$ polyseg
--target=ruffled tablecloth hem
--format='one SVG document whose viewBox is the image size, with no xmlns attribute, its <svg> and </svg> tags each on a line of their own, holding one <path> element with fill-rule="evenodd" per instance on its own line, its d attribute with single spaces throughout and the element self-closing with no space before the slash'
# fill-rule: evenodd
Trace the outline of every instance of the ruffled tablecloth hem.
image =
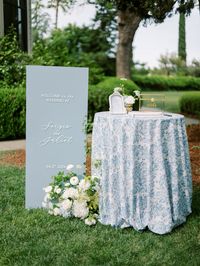
<svg viewBox="0 0 200 266">
<path fill-rule="evenodd" d="M 193 212 L 188 212 L 185 216 L 175 220 L 175 221 L 170 224 L 164 225 L 166 226 L 161 225 L 157 225 L 149 223 L 150 224 L 142 225 L 138 225 L 129 221 L 127 223 L 127 220 L 122 218 L 116 223 L 117 222 L 112 223 L 104 221 L 100 219 L 99 220 L 100 223 L 104 225 L 111 225 L 112 227 L 119 228 L 127 228 L 131 227 L 136 230 L 136 231 L 141 232 L 148 229 L 149 230 L 154 233 L 157 234 L 161 235 L 171 233 L 172 230 L 180 225 L 181 225 L 186 222 L 186 218 Z"/>
</svg>

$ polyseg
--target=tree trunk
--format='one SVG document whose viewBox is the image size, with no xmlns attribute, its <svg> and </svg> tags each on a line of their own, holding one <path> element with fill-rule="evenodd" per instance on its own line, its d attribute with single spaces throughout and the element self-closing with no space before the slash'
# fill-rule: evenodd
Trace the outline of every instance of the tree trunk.
<svg viewBox="0 0 200 266">
<path fill-rule="evenodd" d="M 132 46 L 133 40 L 136 30 L 137 30 L 142 19 L 137 15 L 135 13 L 131 12 L 128 10 L 124 11 L 119 11 L 118 14 L 118 45 L 117 49 L 116 66 L 117 77 L 130 79 L 131 75 L 132 53 Z"/>
</svg>

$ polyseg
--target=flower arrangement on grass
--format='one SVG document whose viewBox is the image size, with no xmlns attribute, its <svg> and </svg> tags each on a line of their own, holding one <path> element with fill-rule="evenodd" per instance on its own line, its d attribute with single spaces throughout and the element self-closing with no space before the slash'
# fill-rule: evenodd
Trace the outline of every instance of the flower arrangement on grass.
<svg viewBox="0 0 200 266">
<path fill-rule="evenodd" d="M 53 180 L 48 186 L 44 188 L 45 194 L 43 205 L 44 208 L 48 209 L 48 213 L 56 216 L 58 215 L 62 216 L 66 218 L 71 217 L 76 217 L 80 219 L 85 221 L 85 224 L 90 225 L 96 224 L 98 217 L 98 206 L 99 178 L 95 176 L 86 176 L 82 179 L 75 173 L 71 170 L 75 167 L 71 164 L 66 167 L 67 173 L 59 172 L 56 176 L 52 176 Z"/>
</svg>

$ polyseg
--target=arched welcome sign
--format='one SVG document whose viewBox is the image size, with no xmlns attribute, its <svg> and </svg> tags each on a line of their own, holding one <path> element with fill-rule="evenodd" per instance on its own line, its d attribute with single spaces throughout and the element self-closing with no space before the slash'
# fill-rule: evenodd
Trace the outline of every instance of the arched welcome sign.
<svg viewBox="0 0 200 266">
<path fill-rule="evenodd" d="M 85 151 L 85 142 L 86 138 L 84 125 L 87 117 L 88 89 L 88 68 L 59 67 L 37 66 L 27 66 L 27 80 L 26 105 L 27 109 L 26 118 L 26 208 L 34 208 L 41 207 L 44 195 L 43 188 L 49 184 L 51 177 L 60 171 L 65 171 L 67 164 L 84 164 L 86 156 Z M 79 170 L 83 172 L 86 169 Z"/>
</svg>

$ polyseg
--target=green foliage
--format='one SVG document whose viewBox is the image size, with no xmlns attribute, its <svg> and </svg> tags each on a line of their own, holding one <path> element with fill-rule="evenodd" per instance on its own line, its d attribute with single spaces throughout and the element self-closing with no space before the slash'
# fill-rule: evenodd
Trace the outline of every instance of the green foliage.
<svg viewBox="0 0 200 266">
<path fill-rule="evenodd" d="M 0 84 L 4 83 L 5 84 L 14 86 L 24 82 L 25 78 L 25 67 L 28 63 L 30 60 L 29 56 L 25 53 L 20 50 L 17 40 L 16 34 L 14 30 L 10 29 L 9 33 L 6 35 L 0 38 Z"/>
<path fill-rule="evenodd" d="M 0 210 L 1 214 L 0 219 L 0 265 L 5 265 L 9 266 L 18 265 L 54 265 L 58 266 L 65 265 L 69 266 L 110 265 L 165 265 L 198 266 L 200 261 L 199 244 L 200 194 L 200 186 L 194 186 L 192 208 L 192 213 L 188 218 L 186 223 L 178 227 L 171 233 L 164 236 L 152 233 L 147 230 L 141 233 L 131 228 L 125 229 L 118 229 L 103 225 L 99 223 L 94 227 L 89 227 L 77 219 L 68 219 L 48 215 L 43 209 L 33 209 L 29 210 L 25 209 L 25 170 L 14 167 L 8 167 L 0 166 Z"/>
<path fill-rule="evenodd" d="M 104 111 L 108 111 L 109 109 L 109 101 L 108 99 L 110 94 L 112 94 L 115 87 L 119 87 L 122 81 L 118 78 L 114 77 L 107 77 L 101 82 L 94 86 L 89 86 L 88 108 L 88 113 L 90 120 L 93 120 L 94 114 L 97 112 Z M 139 90 L 138 86 L 132 81 L 130 80 L 125 80 L 127 81 L 123 81 L 125 89 L 124 93 L 129 95 L 133 95 L 134 90 Z"/>
<path fill-rule="evenodd" d="M 124 11 L 129 10 L 138 16 L 139 16 L 143 19 L 147 20 L 152 20 L 157 23 L 162 22 L 163 22 L 165 18 L 171 16 L 176 11 L 182 12 L 188 14 L 190 14 L 191 11 L 194 7 L 196 3 L 196 0 L 185 1 L 181 0 L 175 0 L 177 1 L 171 0 L 166 1 L 154 0 L 101 0 L 88 0 L 89 3 L 94 3 L 103 7 L 107 7 L 110 3 L 116 10 Z"/>
<path fill-rule="evenodd" d="M 188 77 L 178 77 L 172 76 L 174 77 L 158 76 L 150 76 L 138 75 L 134 75 L 133 77 L 133 81 L 139 86 L 142 91 L 151 91 L 151 90 L 155 91 L 160 91 L 175 90 L 179 91 L 180 90 L 200 90 L 200 78 Z"/>
<path fill-rule="evenodd" d="M 187 66 L 187 75 L 193 76 L 196 77 L 200 77 L 200 60 L 193 59 L 192 63 L 190 64 L 192 65 Z"/>
<path fill-rule="evenodd" d="M 102 79 L 103 75 L 113 70 L 109 68 L 114 64 L 110 64 L 111 59 L 109 58 L 107 54 L 110 48 L 110 45 L 106 38 L 106 35 L 101 30 L 97 29 L 91 29 L 85 26 L 81 28 L 74 25 L 70 25 L 63 30 L 54 30 L 49 38 L 41 41 L 36 42 L 33 51 L 33 63 L 36 64 L 46 65 L 69 66 L 73 66 L 90 67 L 90 83 L 93 84 L 98 83 Z"/>
<path fill-rule="evenodd" d="M 191 93 L 183 94 L 180 100 L 180 106 L 181 112 L 189 114 L 196 115 L 200 118 L 200 92 L 193 92 Z"/>
<path fill-rule="evenodd" d="M 25 105 L 26 107 L 25 100 L 25 91 L 23 88 L 9 89 L 2 89 L 4 88 L 0 89 L 0 139 L 13 139 L 20 138 L 25 136 Z"/>
</svg>

